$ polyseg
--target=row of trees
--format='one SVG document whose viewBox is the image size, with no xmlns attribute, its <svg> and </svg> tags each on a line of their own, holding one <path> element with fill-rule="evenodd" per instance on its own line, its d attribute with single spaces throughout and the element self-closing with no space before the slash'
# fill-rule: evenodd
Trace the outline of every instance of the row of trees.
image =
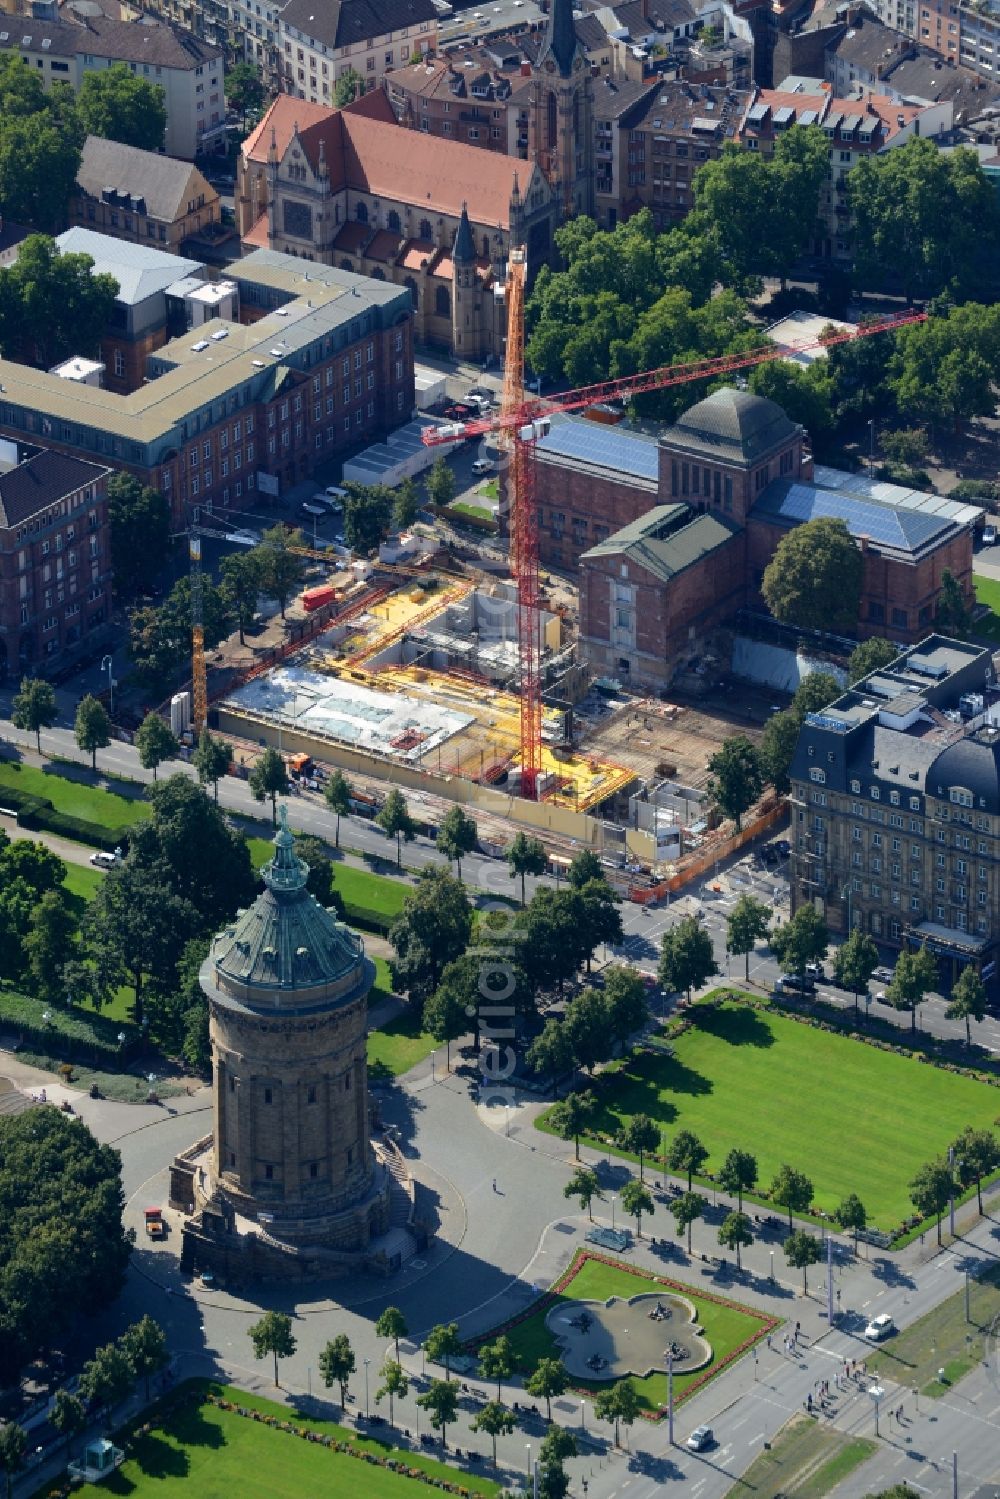
<svg viewBox="0 0 1000 1499">
<path fill-rule="evenodd" d="M 946 1206 L 961 1191 L 975 1185 L 979 1215 L 983 1213 L 981 1189 L 983 1181 L 1000 1167 L 1000 1143 L 993 1129 L 978 1129 L 967 1125 L 944 1155 L 924 1164 L 909 1185 L 911 1201 L 924 1218 L 936 1217 L 937 1243 L 941 1244 L 941 1217 Z"/>
</svg>

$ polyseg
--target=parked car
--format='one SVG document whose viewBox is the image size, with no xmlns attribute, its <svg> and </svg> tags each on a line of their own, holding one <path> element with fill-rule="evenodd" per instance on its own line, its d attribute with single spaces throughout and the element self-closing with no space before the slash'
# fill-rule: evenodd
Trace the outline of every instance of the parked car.
<svg viewBox="0 0 1000 1499">
<path fill-rule="evenodd" d="M 875 1003 L 889 1005 L 891 1003 L 885 990 L 881 988 L 875 991 L 874 997 Z"/>
<path fill-rule="evenodd" d="M 822 981 L 826 979 L 825 970 L 822 963 L 814 962 L 806 964 L 805 969 L 806 976 L 816 981 Z"/>
<path fill-rule="evenodd" d="M 872 978 L 880 983 L 887 984 L 891 982 L 893 977 L 893 969 L 884 965 L 874 968 Z"/>
<path fill-rule="evenodd" d="M 313 501 L 304 501 L 301 505 L 301 510 L 305 513 L 312 516 L 319 517 L 326 513 L 326 507 Z"/>
<path fill-rule="evenodd" d="M 118 861 L 115 854 L 108 852 L 96 852 L 90 856 L 89 863 L 96 868 L 106 870 L 114 867 Z"/>
<path fill-rule="evenodd" d="M 685 1444 L 690 1451 L 701 1452 L 714 1445 L 714 1434 L 712 1428 L 704 1424 L 695 1428 L 690 1434 Z"/>
<path fill-rule="evenodd" d="M 866 1340 L 877 1342 L 882 1341 L 896 1331 L 894 1320 L 890 1314 L 881 1314 L 870 1321 L 865 1328 L 863 1335 Z"/>
<path fill-rule="evenodd" d="M 476 459 L 472 465 L 472 472 L 477 475 L 491 474 L 494 470 L 494 465 L 492 461 L 487 459 Z"/>
<path fill-rule="evenodd" d="M 984 546 L 991 546 L 995 544 L 997 539 L 997 531 L 995 526 L 991 524 L 984 526 L 982 537 L 982 542 Z"/>
<path fill-rule="evenodd" d="M 798 992 L 806 994 L 811 994 L 815 992 L 815 982 L 811 977 L 792 974 L 782 974 L 778 981 L 778 987 L 780 992 Z"/>
</svg>

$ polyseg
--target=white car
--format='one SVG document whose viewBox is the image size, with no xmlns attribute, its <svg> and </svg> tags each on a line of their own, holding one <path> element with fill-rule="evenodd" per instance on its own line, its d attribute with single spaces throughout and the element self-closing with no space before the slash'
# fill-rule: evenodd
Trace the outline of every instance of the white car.
<svg viewBox="0 0 1000 1499">
<path fill-rule="evenodd" d="M 991 546 L 995 544 L 997 539 L 997 531 L 995 525 L 985 525 L 982 536 L 982 542 L 984 546 Z"/>
<path fill-rule="evenodd" d="M 690 1451 L 701 1452 L 714 1444 L 714 1435 L 711 1427 L 703 1425 L 695 1428 L 688 1437 L 686 1445 Z"/>
<path fill-rule="evenodd" d="M 881 1314 L 870 1321 L 865 1328 L 863 1335 L 865 1339 L 874 1342 L 879 1342 L 893 1334 L 896 1330 L 893 1318 L 888 1314 Z"/>
<path fill-rule="evenodd" d="M 494 466 L 493 462 L 487 459 L 476 459 L 472 465 L 472 472 L 477 475 L 485 475 L 494 472 Z"/>
<path fill-rule="evenodd" d="M 114 868 L 118 861 L 116 855 L 112 853 L 100 851 L 102 852 L 96 852 L 90 856 L 89 863 L 96 868 L 106 870 Z"/>
</svg>

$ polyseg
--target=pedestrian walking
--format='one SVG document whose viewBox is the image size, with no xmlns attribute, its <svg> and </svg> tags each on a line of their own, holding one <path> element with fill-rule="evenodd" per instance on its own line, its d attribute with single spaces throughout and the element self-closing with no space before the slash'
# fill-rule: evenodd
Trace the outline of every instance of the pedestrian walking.
<svg viewBox="0 0 1000 1499">
<path fill-rule="evenodd" d="M 771 1351 L 772 1345 L 772 1337 L 769 1332 L 766 1337 L 766 1343 L 768 1351 Z"/>
<path fill-rule="evenodd" d="M 492 1181 L 492 1189 L 495 1194 L 497 1191 L 497 1182 L 495 1176 Z"/>
</svg>

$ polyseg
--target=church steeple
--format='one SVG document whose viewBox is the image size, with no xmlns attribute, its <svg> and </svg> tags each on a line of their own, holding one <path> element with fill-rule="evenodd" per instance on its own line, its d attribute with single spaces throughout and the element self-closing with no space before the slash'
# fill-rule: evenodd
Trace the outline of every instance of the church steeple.
<svg viewBox="0 0 1000 1499">
<path fill-rule="evenodd" d="M 551 5 L 546 43 L 541 60 L 550 55 L 554 58 L 561 76 L 570 77 L 578 45 L 573 16 L 573 0 L 551 0 Z"/>
<path fill-rule="evenodd" d="M 467 208 L 467 203 L 463 201 L 462 210 L 459 226 L 455 238 L 452 255 L 453 261 L 457 264 L 467 265 L 475 261 L 475 252 L 473 238 Z"/>
</svg>

